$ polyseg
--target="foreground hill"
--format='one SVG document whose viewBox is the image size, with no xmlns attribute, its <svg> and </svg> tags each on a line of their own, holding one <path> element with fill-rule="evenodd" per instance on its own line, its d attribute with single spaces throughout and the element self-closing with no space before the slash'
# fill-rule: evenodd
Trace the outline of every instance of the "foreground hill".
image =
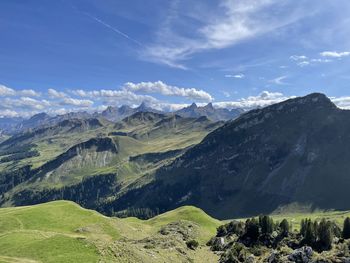
<svg viewBox="0 0 350 263">
<path fill-rule="evenodd" d="M 110 205 L 115 210 L 120 210 L 139 207 L 156 208 L 162 211 L 169 210 L 182 205 L 190 204 L 200 207 L 215 217 L 226 218 L 264 213 L 269 213 L 281 206 L 294 202 L 305 204 L 311 204 L 315 207 L 330 209 L 349 209 L 350 205 L 348 201 L 350 185 L 349 169 L 350 151 L 350 112 L 338 109 L 324 94 L 310 94 L 310 95 L 293 99 L 264 108 L 251 111 L 217 129 L 211 133 L 200 143 L 175 160 L 172 164 L 158 170 L 154 181 L 147 185 L 129 192 Z"/>
<path fill-rule="evenodd" d="M 106 217 L 94 211 L 84 209 L 71 202 L 65 201 L 58 201 L 32 206 L 0 209 L 0 262 L 137 262 L 194 262 L 202 262 L 206 260 L 213 262 L 218 260 L 217 256 L 212 253 L 204 245 L 209 238 L 214 235 L 220 222 L 206 215 L 202 210 L 192 207 L 183 207 L 146 221 L 133 218 L 122 219 Z M 186 247 L 186 241 L 193 239 L 198 240 L 201 248 L 194 251 Z"/>
<path fill-rule="evenodd" d="M 287 244 L 294 245 L 289 241 L 300 239 L 296 233 L 300 231 L 300 221 L 305 218 L 310 218 L 319 222 L 323 219 L 330 220 L 340 227 L 345 218 L 350 216 L 350 211 L 340 211 L 307 213 L 292 213 L 272 215 L 274 222 L 280 222 L 285 218 L 290 224 L 288 242 L 281 242 L 282 249 L 273 249 L 261 243 L 253 247 L 242 247 L 242 240 L 237 240 L 237 235 L 230 235 L 230 231 L 238 231 L 238 229 L 230 227 L 245 222 L 245 220 L 234 221 L 222 228 L 223 223 L 209 216 L 200 209 L 190 206 L 181 207 L 147 220 L 142 220 L 135 218 L 113 218 L 104 216 L 92 210 L 87 210 L 72 202 L 66 201 L 55 201 L 38 205 L 0 209 L 0 262 L 22 262 L 26 263 L 43 262 L 61 263 L 76 262 L 153 262 L 220 262 L 233 262 L 228 259 L 224 260 L 232 251 L 246 258 L 254 258 L 258 262 L 264 262 L 272 256 L 280 254 L 292 255 L 296 250 L 289 248 Z M 311 262 L 348 262 L 346 261 L 328 261 L 324 258 L 334 259 L 340 256 L 342 244 L 334 244 L 332 250 L 319 254 L 314 251 L 312 258 L 322 258 L 324 260 Z M 195 241 L 199 243 L 198 248 L 187 246 Z M 310 262 L 308 261 L 279 261 L 272 262 Z M 243 255 L 244 250 L 250 251 Z"/>
</svg>

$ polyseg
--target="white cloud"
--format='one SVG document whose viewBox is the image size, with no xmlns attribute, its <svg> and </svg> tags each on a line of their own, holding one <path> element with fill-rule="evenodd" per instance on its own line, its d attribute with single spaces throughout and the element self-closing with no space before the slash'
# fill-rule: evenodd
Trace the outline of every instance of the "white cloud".
<svg viewBox="0 0 350 263">
<path fill-rule="evenodd" d="M 0 108 L 15 109 L 28 109 L 39 110 L 43 110 L 52 105 L 51 104 L 50 102 L 46 100 L 39 100 L 28 97 L 21 97 L 16 99 L 10 98 L 6 98 L 1 100 L 1 103 Z"/>
<path fill-rule="evenodd" d="M 332 60 L 325 58 L 310 58 L 306 56 L 302 55 L 298 56 L 299 55 L 294 55 L 290 57 L 291 60 L 296 62 L 296 65 L 300 66 L 298 67 L 303 67 L 311 65 L 313 65 L 321 63 L 325 63 L 332 62 Z"/>
<path fill-rule="evenodd" d="M 222 91 L 223 95 L 228 98 L 232 95 L 230 93 L 226 91 Z"/>
<path fill-rule="evenodd" d="M 245 78 L 245 75 L 240 73 L 241 74 L 236 74 L 234 75 L 230 74 L 226 74 L 225 77 L 228 78 L 232 78 L 241 79 Z"/>
<path fill-rule="evenodd" d="M 61 105 L 68 105 L 80 107 L 89 107 L 93 105 L 94 103 L 93 101 L 89 100 L 84 100 L 86 99 L 80 100 L 82 99 L 76 99 L 68 97 L 64 98 L 58 103 Z"/>
<path fill-rule="evenodd" d="M 218 102 L 214 103 L 214 106 L 220 108 L 240 108 L 248 110 L 251 109 L 259 107 L 263 107 L 276 103 L 292 98 L 284 95 L 282 93 L 276 92 L 262 91 L 259 95 L 255 96 L 250 96 L 246 98 L 242 98 L 236 101 L 228 101 Z"/>
<path fill-rule="evenodd" d="M 52 98 L 63 98 L 67 97 L 67 94 L 63 92 L 57 91 L 55 89 L 49 88 L 48 91 L 48 95 Z"/>
<path fill-rule="evenodd" d="M 278 17 L 269 9 L 279 7 L 284 4 L 277 0 L 254 0 L 250 1 L 244 0 L 220 0 L 218 9 L 212 8 L 208 14 L 201 14 L 201 17 L 206 17 L 206 19 L 195 17 L 198 21 L 196 28 L 191 28 L 192 31 L 191 36 L 180 34 L 176 27 L 181 19 L 186 17 L 186 10 L 173 11 L 165 21 L 158 32 L 156 41 L 144 49 L 141 54 L 144 59 L 174 67 L 186 69 L 186 66 L 182 63 L 196 53 L 211 50 L 226 48 L 234 45 L 244 40 L 252 38 L 261 35 L 290 24 L 298 20 L 303 15 L 295 10 L 291 10 Z"/>
<path fill-rule="evenodd" d="M 41 95 L 40 93 L 35 91 L 31 89 L 15 90 L 13 89 L 0 84 L 0 96 L 4 96 L 2 97 L 9 96 L 21 96 L 34 97 L 38 97 Z"/>
<path fill-rule="evenodd" d="M 301 61 L 303 62 L 298 62 L 297 65 L 301 67 L 304 67 L 310 65 L 310 62 L 308 61 Z"/>
<path fill-rule="evenodd" d="M 308 59 L 308 57 L 304 55 L 294 55 L 290 56 L 290 59 L 295 61 L 306 60 Z"/>
<path fill-rule="evenodd" d="M 276 78 L 275 78 L 271 80 L 269 80 L 269 82 L 277 85 L 288 85 L 288 83 L 286 83 L 282 80 L 284 80 L 288 77 L 286 76 L 281 76 Z"/>
<path fill-rule="evenodd" d="M 14 90 L 3 85 L 0 85 L 0 96 L 15 96 L 16 94 L 15 90 Z"/>
<path fill-rule="evenodd" d="M 103 103 L 107 105 L 138 105 L 143 102 L 150 103 L 160 103 L 157 99 L 153 97 L 148 95 L 144 95 L 136 94 L 129 90 L 124 89 L 120 90 L 104 90 L 106 89 L 88 91 L 79 89 L 81 90 L 73 90 L 72 93 L 78 96 L 86 98 L 90 98 L 96 100 L 103 100 Z"/>
<path fill-rule="evenodd" d="M 321 52 L 320 55 L 324 57 L 340 58 L 345 57 L 350 55 L 350 52 L 346 51 L 344 52 L 328 51 L 323 51 L 325 52 Z"/>
<path fill-rule="evenodd" d="M 213 97 L 208 93 L 203 90 L 192 88 L 185 88 L 174 86 L 168 85 L 161 81 L 157 81 L 155 82 L 144 82 L 136 83 L 128 82 L 123 85 L 124 89 L 135 92 L 156 93 L 167 96 L 173 96 L 184 97 L 193 100 L 212 101 Z"/>
<path fill-rule="evenodd" d="M 25 89 L 18 92 L 21 95 L 31 97 L 40 97 L 41 95 L 42 94 L 31 89 Z"/>
<path fill-rule="evenodd" d="M 349 97 L 343 96 L 345 97 L 337 97 L 339 98 L 333 97 L 331 98 L 332 102 L 336 104 L 339 108 L 346 109 L 350 110 L 350 97 Z"/>
<path fill-rule="evenodd" d="M 0 118 L 9 117 L 19 117 L 20 115 L 19 113 L 13 110 L 6 109 L 4 110 L 0 110 Z"/>
</svg>

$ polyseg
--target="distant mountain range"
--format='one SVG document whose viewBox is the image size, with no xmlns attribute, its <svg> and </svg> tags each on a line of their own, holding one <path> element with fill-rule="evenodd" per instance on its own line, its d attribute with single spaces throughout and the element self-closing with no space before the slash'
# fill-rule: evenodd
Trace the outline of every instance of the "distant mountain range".
<svg viewBox="0 0 350 263">
<path fill-rule="evenodd" d="M 229 110 L 225 108 L 214 108 L 212 104 L 213 103 L 206 104 L 208 105 L 201 107 L 199 107 L 194 103 L 189 106 L 179 110 L 174 113 L 180 116 L 185 117 L 197 118 L 201 116 L 204 116 L 214 121 L 220 121 L 224 120 L 225 121 L 237 118 L 238 116 L 244 112 L 242 109 L 237 109 L 239 108 Z"/>
<path fill-rule="evenodd" d="M 12 118 L 0 118 L 0 131 L 4 134 L 12 134 L 40 127 L 54 125 L 64 120 L 71 119 L 103 118 L 112 122 L 116 122 L 121 120 L 138 112 L 148 112 L 159 113 L 167 115 L 172 115 L 174 114 L 183 117 L 196 118 L 204 116 L 213 121 L 224 121 L 236 118 L 242 113 L 245 112 L 241 109 L 234 109 L 230 110 L 221 108 L 214 108 L 211 103 L 202 107 L 198 106 L 194 103 L 190 106 L 184 108 L 174 112 L 165 112 L 157 110 L 147 106 L 144 102 L 141 105 L 135 108 L 125 105 L 118 107 L 109 106 L 103 111 L 99 113 L 77 112 L 71 112 L 63 115 L 51 116 L 45 112 L 34 115 L 28 119 L 16 117 Z"/>
</svg>

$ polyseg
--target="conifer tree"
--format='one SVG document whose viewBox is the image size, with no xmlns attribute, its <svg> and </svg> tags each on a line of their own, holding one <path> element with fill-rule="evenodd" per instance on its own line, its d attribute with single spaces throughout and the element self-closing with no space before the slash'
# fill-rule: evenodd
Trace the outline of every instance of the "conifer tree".
<svg viewBox="0 0 350 263">
<path fill-rule="evenodd" d="M 289 224 L 287 220 L 285 219 L 283 219 L 279 225 L 282 237 L 283 236 L 288 236 L 289 232 Z"/>
<path fill-rule="evenodd" d="M 349 239 L 350 237 L 350 219 L 348 216 L 344 221 L 343 227 L 342 236 L 344 239 Z"/>
</svg>

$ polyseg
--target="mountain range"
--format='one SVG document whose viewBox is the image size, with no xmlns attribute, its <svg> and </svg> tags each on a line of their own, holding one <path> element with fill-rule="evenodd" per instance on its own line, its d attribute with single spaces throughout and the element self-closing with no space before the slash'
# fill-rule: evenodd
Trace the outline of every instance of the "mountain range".
<svg viewBox="0 0 350 263">
<path fill-rule="evenodd" d="M 174 112 L 166 112 L 154 109 L 148 106 L 144 102 L 137 107 L 133 108 L 129 106 L 125 105 L 118 107 L 109 106 L 101 112 L 89 113 L 85 111 L 79 112 L 70 112 L 65 114 L 53 116 L 43 112 L 34 115 L 27 119 L 19 117 L 12 117 L 0 118 L 0 130 L 2 134 L 12 135 L 16 133 L 44 126 L 48 126 L 56 124 L 63 120 L 72 119 L 103 118 L 112 122 L 117 122 L 137 112 L 146 112 L 161 113 L 167 115 L 175 115 L 192 118 L 196 118 L 204 116 L 214 121 L 224 121 L 238 117 L 244 111 L 240 109 L 232 109 L 230 110 L 222 108 L 214 108 L 212 104 L 210 103 L 205 106 L 200 107 L 194 103 L 190 106 Z"/>
<path fill-rule="evenodd" d="M 339 109 L 323 94 L 311 94 L 307 96 L 289 100 L 261 109 L 253 110 L 226 124 L 209 134 L 198 144 L 187 151 L 170 164 L 157 170 L 154 181 L 142 187 L 131 190 L 108 206 L 112 206 L 114 210 L 124 210 L 133 207 L 155 207 L 162 212 L 178 206 L 192 204 L 219 218 L 228 218 L 255 215 L 261 213 L 270 213 L 279 208 L 294 203 L 304 204 L 323 209 L 350 209 L 348 202 L 350 183 L 348 159 L 350 159 L 350 112 Z"/>
<path fill-rule="evenodd" d="M 50 125 L 33 128 L 15 135 L 0 143 L 0 204 L 4 206 L 33 204 L 60 199 L 72 200 L 86 207 L 95 209 L 105 214 L 124 216 L 131 215 L 144 218 L 185 205 L 194 205 L 218 218 L 233 218 L 273 212 L 293 205 L 324 209 L 348 209 L 348 190 L 350 186 L 348 161 L 350 157 L 350 111 L 338 109 L 324 94 L 315 93 L 292 99 L 263 108 L 249 111 L 232 120 L 225 121 L 214 121 L 205 116 L 198 117 L 182 116 L 175 113 L 169 114 L 140 110 L 120 120 L 112 122 L 101 116 L 86 115 L 63 118 L 56 122 L 51 119 Z M 210 112 L 213 106 L 198 107 L 193 105 L 182 110 L 181 115 L 190 112 Z M 119 112 L 129 112 L 125 107 Z M 115 115 L 110 107 L 108 112 Z"/>
</svg>

